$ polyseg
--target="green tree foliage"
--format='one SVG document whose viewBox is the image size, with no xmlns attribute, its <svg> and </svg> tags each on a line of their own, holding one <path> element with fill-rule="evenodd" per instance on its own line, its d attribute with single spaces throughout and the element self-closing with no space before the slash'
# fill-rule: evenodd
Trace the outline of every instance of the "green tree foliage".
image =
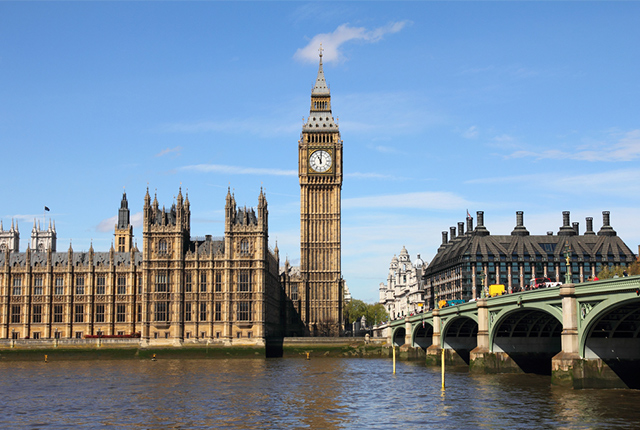
<svg viewBox="0 0 640 430">
<path fill-rule="evenodd" d="M 383 305 L 379 303 L 371 304 L 367 304 L 360 300 L 356 300 L 352 300 L 344 306 L 344 314 L 345 322 L 347 325 L 351 324 L 363 316 L 365 316 L 368 325 L 376 325 L 384 321 L 388 320 L 388 315 Z"/>
<path fill-rule="evenodd" d="M 360 300 L 353 299 L 344 305 L 344 315 L 345 323 L 348 325 L 352 324 L 355 321 L 365 315 L 367 304 Z"/>
<path fill-rule="evenodd" d="M 367 305 L 365 316 L 367 323 L 371 326 L 380 324 L 380 323 L 388 320 L 389 318 L 387 311 L 381 303 L 377 303 L 375 304 L 371 304 Z"/>
<path fill-rule="evenodd" d="M 606 279 L 615 277 L 616 275 L 619 277 L 623 277 L 623 272 L 626 271 L 629 276 L 640 275 L 640 261 L 637 260 L 628 266 L 605 266 L 597 275 L 599 279 Z"/>
</svg>

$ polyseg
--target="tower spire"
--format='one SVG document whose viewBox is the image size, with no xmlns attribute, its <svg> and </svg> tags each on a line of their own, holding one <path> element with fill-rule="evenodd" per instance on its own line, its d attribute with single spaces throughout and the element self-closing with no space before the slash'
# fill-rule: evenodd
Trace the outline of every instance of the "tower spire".
<svg viewBox="0 0 640 430">
<path fill-rule="evenodd" d="M 324 49 L 322 48 L 322 44 L 320 44 L 319 53 L 319 66 L 316 83 L 312 91 L 312 95 L 323 96 L 330 96 L 330 91 L 327 85 L 323 70 L 323 53 Z"/>
</svg>

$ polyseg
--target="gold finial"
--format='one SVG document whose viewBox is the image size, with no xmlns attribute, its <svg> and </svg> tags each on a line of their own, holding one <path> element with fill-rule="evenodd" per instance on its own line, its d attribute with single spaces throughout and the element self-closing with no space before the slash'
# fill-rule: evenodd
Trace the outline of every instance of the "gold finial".
<svg viewBox="0 0 640 430">
<path fill-rule="evenodd" d="M 322 57 L 323 55 L 323 54 L 324 49 L 322 47 L 322 43 L 320 43 L 319 52 L 319 56 Z"/>
</svg>

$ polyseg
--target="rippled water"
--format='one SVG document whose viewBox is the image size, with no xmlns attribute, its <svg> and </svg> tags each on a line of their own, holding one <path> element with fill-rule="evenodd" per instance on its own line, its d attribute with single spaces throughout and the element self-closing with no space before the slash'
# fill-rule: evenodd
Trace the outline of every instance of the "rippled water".
<svg viewBox="0 0 640 430">
<path fill-rule="evenodd" d="M 551 387 L 549 377 L 530 375 L 501 375 L 473 376 L 463 371 L 448 372 L 446 392 L 441 391 L 439 369 L 427 368 L 418 363 L 398 362 L 396 375 L 392 374 L 391 361 L 382 359 L 343 359 L 319 358 L 308 361 L 303 359 L 165 360 L 152 361 L 87 361 L 0 363 L 0 428 L 7 428 L 279 428 L 341 429 L 362 428 L 388 429 L 393 428 L 640 428 L 640 392 L 629 390 L 570 390 Z"/>
</svg>

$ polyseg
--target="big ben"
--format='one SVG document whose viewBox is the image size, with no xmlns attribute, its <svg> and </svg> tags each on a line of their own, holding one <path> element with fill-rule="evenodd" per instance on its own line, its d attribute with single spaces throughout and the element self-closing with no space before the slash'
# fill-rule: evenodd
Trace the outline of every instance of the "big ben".
<svg viewBox="0 0 640 430">
<path fill-rule="evenodd" d="M 301 251 L 300 272 L 302 280 L 303 300 L 300 316 L 310 335 L 321 336 L 339 336 L 342 327 L 343 287 L 341 271 L 341 192 L 343 172 L 343 157 L 342 142 L 338 126 L 332 115 L 330 90 L 327 86 L 323 70 L 322 55 L 323 50 L 320 45 L 319 66 L 316 82 L 312 90 L 309 116 L 303 126 L 299 145 L 299 176 L 301 191 Z"/>
</svg>

